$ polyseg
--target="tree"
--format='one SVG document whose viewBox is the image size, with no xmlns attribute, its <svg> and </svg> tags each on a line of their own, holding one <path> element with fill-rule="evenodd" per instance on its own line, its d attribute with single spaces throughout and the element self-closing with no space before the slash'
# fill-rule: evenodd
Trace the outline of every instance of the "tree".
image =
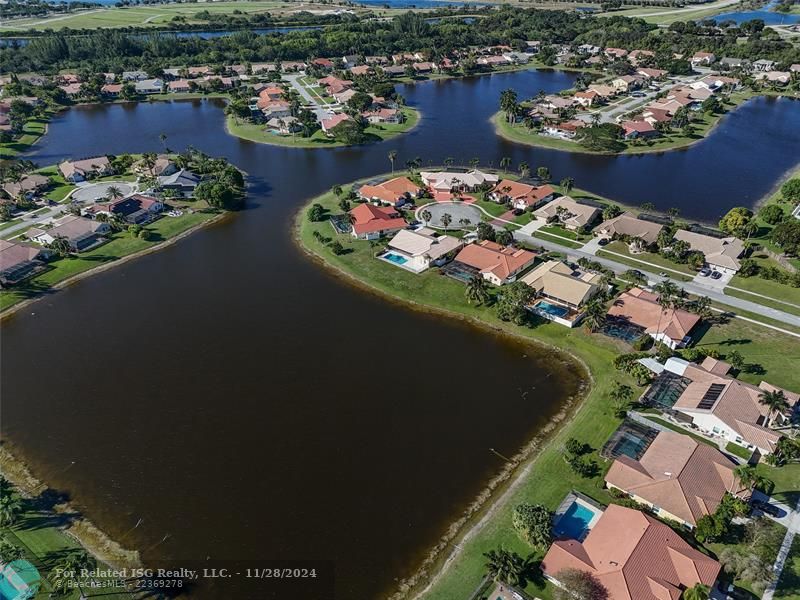
<svg viewBox="0 0 800 600">
<path fill-rule="evenodd" d="M 67 256 L 71 253 L 72 248 L 70 243 L 67 237 L 59 235 L 57 235 L 53 241 L 49 244 L 49 248 L 55 252 L 59 257 L 63 258 Z"/>
<path fill-rule="evenodd" d="M 562 179 L 560 183 L 561 186 L 564 191 L 564 193 L 568 195 L 574 186 L 574 178 L 570 177 L 565 177 L 567 178 Z"/>
<path fill-rule="evenodd" d="M 747 226 L 751 221 L 753 214 L 750 210 L 744 207 L 734 207 L 719 221 L 719 228 L 725 232 L 738 237 L 743 237 Z"/>
<path fill-rule="evenodd" d="M 609 598 L 608 591 L 594 576 L 587 572 L 578 569 L 568 568 L 558 572 L 555 577 L 561 585 L 555 588 L 553 596 L 555 600 L 606 600 Z"/>
<path fill-rule="evenodd" d="M 341 244 L 338 240 L 331 243 L 330 246 L 331 251 L 337 256 L 343 254 L 345 250 L 342 244 Z"/>
<path fill-rule="evenodd" d="M 758 214 L 759 218 L 770 225 L 776 225 L 783 220 L 785 214 L 782 207 L 777 204 L 770 204 L 763 207 Z"/>
<path fill-rule="evenodd" d="M 0 539 L 0 563 L 7 564 L 16 560 L 23 558 L 24 554 L 22 549 L 12 544 L 8 540 L 4 539 Z"/>
<path fill-rule="evenodd" d="M 22 511 L 22 504 L 19 497 L 10 493 L 5 493 L 0 498 L 0 526 L 8 526 L 14 524 Z"/>
<path fill-rule="evenodd" d="M 452 216 L 448 213 L 443 213 L 440 219 L 441 222 L 444 227 L 445 233 L 452 221 Z"/>
<path fill-rule="evenodd" d="M 773 390 L 763 390 L 759 396 L 759 403 L 769 408 L 769 420 L 772 420 L 774 414 L 783 414 L 788 410 L 789 406 L 788 400 L 783 391 L 779 389 Z"/>
<path fill-rule="evenodd" d="M 50 580 L 54 589 L 58 593 L 65 593 L 80 586 L 88 577 L 83 573 L 91 571 L 94 566 L 94 561 L 84 551 L 75 551 L 59 559 L 49 575 Z"/>
<path fill-rule="evenodd" d="M 738 465 L 734 470 L 734 474 L 738 479 L 741 485 L 747 489 L 757 488 L 763 490 L 768 490 L 772 488 L 773 484 L 769 479 L 757 472 L 757 471 L 754 467 L 747 464 Z"/>
<path fill-rule="evenodd" d="M 602 326 L 605 321 L 606 311 L 605 307 L 599 299 L 595 298 L 586 305 L 584 311 L 583 323 L 588 328 L 590 332 L 595 332 Z"/>
<path fill-rule="evenodd" d="M 465 296 L 470 304 L 475 303 L 476 305 L 487 304 L 490 298 L 487 283 L 485 279 L 479 275 L 473 275 L 468 282 L 465 291 Z"/>
<path fill-rule="evenodd" d="M 537 177 L 543 182 L 549 182 L 551 177 L 549 168 L 543 166 L 537 167 Z"/>
<path fill-rule="evenodd" d="M 771 234 L 772 241 L 783 249 L 788 254 L 795 255 L 800 254 L 800 220 L 795 219 L 791 219 L 782 222 L 775 226 Z"/>
<path fill-rule="evenodd" d="M 309 209 L 307 214 L 309 221 L 315 222 L 322 221 L 325 217 L 327 211 L 326 211 L 322 205 L 318 203 L 314 203 Z"/>
<path fill-rule="evenodd" d="M 499 164 L 500 168 L 505 172 L 507 172 L 508 167 L 510 166 L 512 161 L 510 157 L 504 157 L 500 159 Z"/>
<path fill-rule="evenodd" d="M 495 230 L 495 242 L 501 245 L 506 246 L 512 244 L 514 239 L 512 232 L 505 229 Z"/>
<path fill-rule="evenodd" d="M 738 371 L 740 371 L 744 365 L 744 359 L 742 355 L 738 351 L 734 350 L 726 356 L 726 360 L 732 367 Z"/>
<path fill-rule="evenodd" d="M 491 225 L 487 223 L 482 221 L 477 225 L 476 232 L 479 240 L 484 240 L 495 241 L 497 231 Z"/>
<path fill-rule="evenodd" d="M 331 129 L 330 132 L 335 140 L 345 145 L 358 145 L 364 143 L 367 139 L 364 130 L 363 122 L 350 119 L 341 122 Z"/>
<path fill-rule="evenodd" d="M 697 583 L 692 587 L 685 590 L 682 595 L 682 600 L 709 600 L 711 590 L 709 586 L 701 583 Z"/>
<path fill-rule="evenodd" d="M 495 582 L 505 582 L 512 585 L 521 585 L 523 582 L 527 565 L 524 559 L 515 553 L 501 548 L 484 553 L 484 557 L 488 560 L 484 565 Z"/>
<path fill-rule="evenodd" d="M 785 182 L 781 187 L 781 195 L 783 200 L 794 203 L 800 202 L 800 178 L 793 178 Z"/>
<path fill-rule="evenodd" d="M 397 157 L 398 154 L 396 150 L 391 150 L 388 154 L 388 158 L 391 164 L 391 170 L 392 174 L 394 173 L 394 169 L 395 161 Z"/>
<path fill-rule="evenodd" d="M 343 213 L 348 213 L 351 207 L 350 201 L 345 198 L 343 198 L 339 201 L 338 206 Z"/>
<path fill-rule="evenodd" d="M 112 202 L 118 199 L 123 197 L 123 194 L 119 187 L 112 185 L 107 188 L 106 193 L 106 198 Z"/>
<path fill-rule="evenodd" d="M 519 325 L 524 324 L 527 320 L 527 312 L 526 307 L 530 303 L 534 296 L 534 292 L 532 288 L 523 282 L 517 281 L 503 287 L 497 303 L 497 313 L 499 318 L 504 321 L 511 321 Z"/>
<path fill-rule="evenodd" d="M 430 222 L 432 218 L 432 214 L 429 210 L 425 209 L 419 214 L 426 225 Z"/>
<path fill-rule="evenodd" d="M 512 524 L 520 537 L 536 549 L 541 550 L 546 550 L 552 542 L 551 527 L 552 529 L 552 514 L 545 506 L 538 504 L 523 503 L 516 506 L 512 513 Z"/>
<path fill-rule="evenodd" d="M 506 115 L 506 120 L 511 123 L 514 119 L 519 107 L 517 93 L 512 89 L 507 89 L 502 91 L 500 97 L 500 108 Z"/>
</svg>

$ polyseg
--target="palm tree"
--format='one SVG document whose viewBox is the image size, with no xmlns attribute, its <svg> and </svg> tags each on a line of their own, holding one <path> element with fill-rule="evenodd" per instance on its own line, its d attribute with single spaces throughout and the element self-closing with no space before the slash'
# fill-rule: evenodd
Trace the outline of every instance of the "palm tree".
<svg viewBox="0 0 800 600">
<path fill-rule="evenodd" d="M 419 213 L 421 217 L 426 224 L 427 225 L 430 221 L 432 219 L 432 215 L 430 211 L 426 209 Z"/>
<path fill-rule="evenodd" d="M 22 549 L 12 544 L 5 539 L 0 539 L 0 563 L 7 564 L 16 560 L 23 558 L 24 554 Z"/>
<path fill-rule="evenodd" d="M 605 321 L 606 311 L 605 307 L 599 299 L 594 299 L 585 306 L 584 312 L 583 323 L 591 332 L 595 332 Z"/>
<path fill-rule="evenodd" d="M 507 89 L 502 91 L 500 97 L 500 109 L 505 112 L 507 121 L 511 122 L 518 109 L 519 103 L 518 105 L 517 93 L 512 89 Z"/>
<path fill-rule="evenodd" d="M 162 132 L 159 136 L 160 141 L 166 152 L 167 150 L 166 143 L 165 143 L 167 139 L 167 135 L 166 134 Z"/>
<path fill-rule="evenodd" d="M 644 211 L 650 211 L 654 210 L 655 206 L 652 202 L 645 202 L 640 205 L 640 209 Z"/>
<path fill-rule="evenodd" d="M 452 221 L 452 216 L 448 213 L 444 213 L 441 217 L 441 221 L 444 227 L 446 233 L 449 226 Z"/>
<path fill-rule="evenodd" d="M 562 179 L 560 184 L 566 195 L 568 195 L 574 186 L 574 178 L 570 177 L 565 177 L 567 178 Z"/>
<path fill-rule="evenodd" d="M 502 581 L 514 585 L 520 585 L 523 580 L 526 567 L 526 563 L 524 559 L 516 553 L 501 549 L 497 550 L 491 550 L 483 555 L 488 559 L 485 565 L 493 579 L 497 582 Z"/>
<path fill-rule="evenodd" d="M 687 588 L 682 595 L 682 600 L 709 600 L 711 591 L 709 586 L 701 583 L 697 583 L 691 588 Z"/>
<path fill-rule="evenodd" d="M 123 194 L 119 187 L 112 185 L 107 188 L 106 193 L 106 198 L 112 202 L 118 199 L 123 197 Z"/>
<path fill-rule="evenodd" d="M 84 551 L 75 551 L 61 558 L 50 573 L 49 577 L 55 592 L 66 592 L 79 586 L 86 578 L 82 573 L 93 570 L 94 562 Z"/>
<path fill-rule="evenodd" d="M 465 291 L 465 296 L 470 304 L 474 303 L 478 305 L 487 303 L 490 297 L 487 287 L 486 281 L 480 275 L 473 275 L 467 284 Z"/>
<path fill-rule="evenodd" d="M 391 150 L 388 154 L 388 158 L 391 164 L 391 169 L 392 175 L 394 172 L 394 165 L 398 154 L 396 150 Z"/>
<path fill-rule="evenodd" d="M 505 172 L 507 172 L 508 167 L 510 166 L 512 161 L 510 157 L 504 157 L 500 159 L 499 164 L 500 168 Z"/>
<path fill-rule="evenodd" d="M 773 418 L 773 414 L 783 414 L 789 407 L 789 403 L 783 391 L 783 390 L 776 389 L 774 390 L 763 390 L 759 396 L 759 403 L 768 407 L 769 409 L 769 421 L 772 422 Z"/>
<path fill-rule="evenodd" d="M 663 280 L 653 287 L 654 291 L 658 294 L 658 303 L 661 307 L 656 334 L 660 334 L 660 326 L 661 320 L 667 309 L 673 307 L 675 299 L 680 295 L 681 290 L 676 284 L 669 280 Z"/>
<path fill-rule="evenodd" d="M 530 174 L 530 167 L 528 163 L 529 162 L 523 161 L 519 164 L 519 171 L 521 176 L 524 177 L 528 177 Z"/>
<path fill-rule="evenodd" d="M 11 525 L 16 522 L 22 510 L 22 504 L 19 497 L 9 493 L 0 497 L 0 525 L 6 526 Z"/>
<path fill-rule="evenodd" d="M 455 160 L 455 159 L 451 157 L 448 157 L 444 159 L 443 163 L 446 168 L 450 167 L 454 164 Z"/>
</svg>

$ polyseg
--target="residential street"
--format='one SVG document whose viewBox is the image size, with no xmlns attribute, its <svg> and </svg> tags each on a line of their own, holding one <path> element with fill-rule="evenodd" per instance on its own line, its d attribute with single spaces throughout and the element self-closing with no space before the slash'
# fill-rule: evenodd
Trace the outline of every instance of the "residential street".
<svg viewBox="0 0 800 600">
<path fill-rule="evenodd" d="M 283 74 L 283 80 L 289 83 L 298 93 L 303 99 L 311 110 L 315 113 L 319 121 L 329 118 L 334 114 L 329 105 L 320 104 L 299 81 L 304 75 L 304 73 Z"/>
</svg>

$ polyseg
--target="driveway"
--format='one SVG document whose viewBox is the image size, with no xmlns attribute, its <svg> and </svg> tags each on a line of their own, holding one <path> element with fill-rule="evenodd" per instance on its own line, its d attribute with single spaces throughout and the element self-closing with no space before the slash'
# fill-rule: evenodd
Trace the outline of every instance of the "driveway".
<svg viewBox="0 0 800 600">
<path fill-rule="evenodd" d="M 123 197 L 130 195 L 136 190 L 135 184 L 129 182 L 115 181 L 108 181 L 100 183 L 86 183 L 78 184 L 78 186 L 72 193 L 70 197 L 71 201 L 84 202 L 93 202 L 107 198 L 109 189 L 113 187 L 118 189 Z"/>
<path fill-rule="evenodd" d="M 435 228 L 445 229 L 442 219 L 443 214 L 450 214 L 451 220 L 447 228 L 453 230 L 465 228 L 461 223 L 462 219 L 466 219 L 473 226 L 481 221 L 481 211 L 474 205 L 461 202 L 435 202 L 420 207 L 416 210 L 415 217 L 422 222 L 421 213 L 426 210 L 431 213 L 431 219 L 428 225 Z"/>
<path fill-rule="evenodd" d="M 733 273 L 724 273 L 720 272 L 722 276 L 718 279 L 714 279 L 710 276 L 703 276 L 698 273 L 692 281 L 693 284 L 713 290 L 722 291 L 730 282 L 734 275 Z"/>
<path fill-rule="evenodd" d="M 595 255 L 602 247 L 600 243 L 602 239 L 608 239 L 606 238 L 598 237 L 594 237 L 582 247 L 580 250 L 588 254 Z"/>
</svg>

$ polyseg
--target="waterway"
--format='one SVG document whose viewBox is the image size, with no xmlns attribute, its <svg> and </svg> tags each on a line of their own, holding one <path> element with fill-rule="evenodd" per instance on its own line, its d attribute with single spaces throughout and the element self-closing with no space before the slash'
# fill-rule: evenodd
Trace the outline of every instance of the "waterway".
<svg viewBox="0 0 800 600">
<path fill-rule="evenodd" d="M 795 132 L 800 121 L 800 102 L 758 99 L 727 118 L 708 141 L 684 152 L 638 157 L 583 156 L 518 146 L 496 137 L 489 121 L 501 90 L 513 86 L 523 96 L 570 87 L 574 77 L 566 72 L 525 72 L 407 86 L 400 91 L 423 114 L 420 125 L 408 134 L 379 145 L 325 150 L 303 150 L 259 145 L 226 135 L 221 102 L 190 101 L 74 108 L 56 117 L 29 157 L 41 164 L 101 153 L 159 151 L 162 132 L 174 151 L 190 146 L 228 158 L 248 173 L 249 195 L 247 209 L 173 246 L 86 280 L 30 306 L 2 326 L 2 431 L 41 477 L 69 493 L 103 530 L 144 551 L 145 560 L 194 561 L 317 559 L 335 563 L 338 598 L 360 600 L 382 596 L 415 568 L 425 552 L 505 463 L 490 448 L 508 457 L 534 435 L 578 388 L 578 373 L 554 356 L 440 317 L 411 312 L 345 284 L 301 255 L 290 238 L 295 211 L 308 199 L 334 185 L 389 170 L 388 151 L 398 150 L 398 165 L 418 156 L 427 164 L 440 164 L 446 157 L 497 165 L 502 157 L 550 167 L 555 178 L 574 176 L 577 185 L 636 204 L 645 200 L 710 219 L 732 205 L 753 203 L 800 155 Z M 284 597 L 220 587 L 201 590 L 200 597 Z"/>
<path fill-rule="evenodd" d="M 734 21 L 737 25 L 745 22 L 759 19 L 763 21 L 765 25 L 788 25 L 800 23 L 800 15 L 796 13 L 792 14 L 776 12 L 772 10 L 778 4 L 777 0 L 770 2 L 760 9 L 754 10 L 732 12 L 716 15 L 711 18 L 718 23 L 722 23 L 726 21 Z"/>
</svg>

